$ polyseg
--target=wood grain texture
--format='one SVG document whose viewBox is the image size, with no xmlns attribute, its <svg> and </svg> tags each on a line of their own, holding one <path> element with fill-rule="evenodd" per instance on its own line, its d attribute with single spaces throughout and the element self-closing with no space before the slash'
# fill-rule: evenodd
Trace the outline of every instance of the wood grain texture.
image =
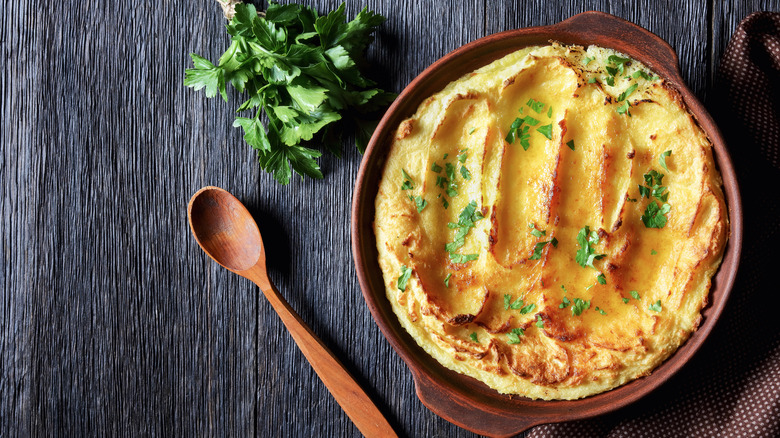
<svg viewBox="0 0 780 438">
<path fill-rule="evenodd" d="M 351 192 L 361 157 L 347 140 L 342 158 L 322 157 L 324 181 L 296 180 L 284 188 L 260 171 L 252 152 L 231 124 L 238 95 L 232 91 L 230 104 L 181 86 L 191 51 L 215 61 L 228 44 L 220 8 L 213 0 L 114 1 L 104 2 L 19 0 L 0 4 L 0 44 L 3 58 L 0 82 L 0 200 L 0 285 L 0 436 L 58 435 L 247 436 L 356 436 L 360 435 L 320 382 L 256 286 L 228 272 L 204 256 L 188 232 L 186 202 L 200 186 L 217 185 L 237 195 L 257 217 L 268 249 L 270 276 L 293 307 L 355 375 L 401 436 L 473 436 L 430 413 L 416 398 L 410 374 L 377 329 L 360 295 L 350 253 L 349 220 Z M 567 1 L 554 6 L 545 1 L 470 1 L 456 2 L 371 0 L 346 4 L 350 18 L 365 4 L 389 18 L 368 53 L 373 76 L 385 87 L 397 92 L 434 60 L 465 43 L 491 33 L 521 26 L 550 24 L 587 9 L 603 10 L 641 25 L 668 41 L 678 51 L 684 78 L 701 98 L 713 93 L 714 70 L 731 33 L 741 19 L 754 10 L 780 8 L 774 0 Z M 321 11 L 336 7 L 339 1 L 305 1 Z"/>
</svg>

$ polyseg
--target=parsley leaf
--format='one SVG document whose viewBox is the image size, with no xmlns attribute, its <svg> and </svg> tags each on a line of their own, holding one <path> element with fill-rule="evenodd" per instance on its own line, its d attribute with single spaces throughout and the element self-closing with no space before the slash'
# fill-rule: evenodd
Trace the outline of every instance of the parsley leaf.
<svg viewBox="0 0 780 438">
<path fill-rule="evenodd" d="M 185 70 L 184 85 L 196 90 L 205 89 L 206 97 L 211 98 L 219 94 L 227 101 L 226 87 L 228 83 L 240 93 L 248 95 L 248 99 L 238 106 L 238 111 L 255 110 L 254 117 L 237 117 L 233 126 L 243 128 L 245 141 L 255 149 L 260 166 L 282 184 L 288 184 L 293 171 L 301 175 L 316 178 L 323 177 L 316 160 L 322 153 L 305 145 L 319 144 L 338 156 L 342 133 L 347 131 L 344 127 L 353 127 L 356 134 L 356 145 L 362 153 L 374 127 L 372 114 L 390 103 L 396 95 L 379 89 L 357 67 L 363 64 L 363 55 L 375 29 L 384 22 L 385 18 L 364 8 L 352 21 L 346 23 L 345 4 L 323 17 L 311 8 L 294 4 L 281 5 L 271 2 L 264 16 L 259 16 L 254 5 L 242 3 L 235 6 L 235 15 L 226 28 L 232 42 L 216 64 L 192 53 L 193 68 Z M 264 127 L 260 121 L 263 111 L 269 123 Z"/>
<path fill-rule="evenodd" d="M 602 285 L 605 285 L 607 282 L 604 274 L 602 273 L 600 273 L 597 278 L 598 283 Z"/>
<path fill-rule="evenodd" d="M 452 273 L 448 273 L 444 280 L 444 283 L 446 287 L 449 287 L 449 282 L 452 276 Z"/>
<path fill-rule="evenodd" d="M 623 296 L 622 300 L 624 303 L 628 303 L 629 301 L 629 299 L 624 297 Z"/>
<path fill-rule="evenodd" d="M 638 84 L 635 83 L 630 86 L 622 93 L 619 95 L 617 101 L 620 102 L 626 100 L 628 96 L 629 96 L 638 88 Z"/>
<path fill-rule="evenodd" d="M 648 204 L 648 205 L 644 213 L 641 218 L 647 229 L 648 228 L 663 228 L 666 224 L 668 219 L 665 215 L 669 212 L 671 208 L 669 204 L 665 203 L 659 206 L 657 202 L 653 201 Z"/>
<path fill-rule="evenodd" d="M 656 250 L 652 249 L 651 250 L 650 254 L 652 255 L 656 255 L 658 254 Z"/>
<path fill-rule="evenodd" d="M 442 171 L 440 170 L 444 169 L 435 162 L 433 162 L 431 168 L 432 171 L 438 173 Z"/>
<path fill-rule="evenodd" d="M 666 170 L 668 171 L 668 168 L 666 162 L 666 157 L 670 156 L 672 151 L 671 150 L 667 150 L 660 155 L 659 160 L 660 165 Z"/>
<path fill-rule="evenodd" d="M 548 140 L 552 140 L 552 124 L 548 124 L 540 127 L 536 129 L 537 131 L 538 132 L 545 136 Z"/>
<path fill-rule="evenodd" d="M 631 114 L 629 110 L 630 105 L 629 101 L 626 100 L 622 105 L 617 108 L 617 113 L 622 115 L 623 114 L 627 114 L 631 118 Z"/>
<path fill-rule="evenodd" d="M 596 305 L 595 310 L 602 315 L 607 315 L 607 313 L 602 309 L 601 309 L 597 306 Z"/>
<path fill-rule="evenodd" d="M 598 244 L 598 233 L 590 230 L 589 226 L 582 227 L 577 236 L 577 241 L 580 247 L 576 254 L 576 260 L 578 264 L 583 267 L 590 267 L 596 269 L 593 265 L 593 261 L 605 257 L 605 254 L 596 254 L 595 249 L 591 246 Z"/>
<path fill-rule="evenodd" d="M 422 212 L 425 207 L 427 206 L 428 202 L 420 196 L 415 196 L 413 199 L 415 203 L 418 212 Z"/>
<path fill-rule="evenodd" d="M 397 281 L 397 288 L 403 292 L 405 292 L 407 285 L 407 283 L 411 275 L 413 270 L 403 265 L 401 268 L 401 274 Z"/>
<path fill-rule="evenodd" d="M 531 303 L 521 308 L 520 311 L 521 314 L 527 314 L 531 312 L 536 308 L 536 304 L 535 303 Z"/>
<path fill-rule="evenodd" d="M 445 250 L 452 253 L 461 247 L 465 244 L 465 238 L 471 228 L 475 227 L 475 222 L 483 218 L 482 213 L 477 210 L 477 205 L 476 201 L 472 201 L 460 212 L 458 219 L 458 223 L 452 223 L 448 224 L 449 228 L 458 230 L 453 241 L 445 245 Z"/>
<path fill-rule="evenodd" d="M 632 290 L 631 292 L 630 290 L 630 295 L 635 299 L 639 300 L 640 298 L 640 296 L 636 290 Z"/>
<path fill-rule="evenodd" d="M 534 251 L 531 257 L 529 257 L 529 260 L 540 260 L 542 252 L 544 248 L 547 244 L 552 244 L 556 248 L 558 243 L 557 239 L 553 237 L 552 240 L 539 242 L 535 244 Z"/>
<path fill-rule="evenodd" d="M 519 337 L 524 335 L 524 329 L 520 328 L 515 328 L 510 331 L 511 332 L 506 334 L 509 339 L 508 344 L 516 344 L 520 343 L 520 339 Z"/>
<path fill-rule="evenodd" d="M 479 343 L 478 337 L 476 332 L 472 332 L 469 336 L 472 341 L 472 342 Z"/>
<path fill-rule="evenodd" d="M 537 113 L 541 114 L 545 106 L 545 104 L 537 101 L 532 98 L 525 104 Z"/>
<path fill-rule="evenodd" d="M 402 169 L 402 175 L 403 181 L 401 186 L 401 190 L 409 190 L 414 189 L 414 185 L 412 180 L 410 176 L 408 175 L 404 169 Z"/>
<path fill-rule="evenodd" d="M 574 303 L 571 310 L 573 316 L 579 316 L 586 310 L 590 307 L 590 300 L 585 300 L 578 298 L 574 298 Z"/>
<path fill-rule="evenodd" d="M 536 325 L 539 328 L 543 328 L 544 326 L 543 320 L 542 320 L 541 316 L 537 314 Z"/>
<path fill-rule="evenodd" d="M 466 161 L 468 154 L 467 150 L 463 150 L 462 153 L 457 156 L 457 160 L 461 163 L 463 163 Z"/>
<path fill-rule="evenodd" d="M 590 62 L 594 60 L 594 58 L 590 57 L 584 57 L 583 59 L 584 65 L 588 65 Z"/>
<path fill-rule="evenodd" d="M 573 152 L 575 149 L 575 147 L 574 140 L 571 140 L 567 142 L 566 144 Z"/>
<path fill-rule="evenodd" d="M 454 197 L 458 195 L 457 189 L 457 185 L 455 182 L 456 177 L 456 173 L 455 166 L 451 163 L 445 163 L 445 171 L 449 180 L 449 184 L 446 190 L 447 196 Z"/>
<path fill-rule="evenodd" d="M 468 132 L 469 135 L 473 134 L 475 132 L 476 128 L 471 128 Z"/>
<path fill-rule="evenodd" d="M 450 253 L 450 259 L 455 263 L 462 264 L 466 263 L 470 261 L 473 261 L 478 259 L 478 254 L 458 254 Z"/>
<path fill-rule="evenodd" d="M 470 180 L 471 179 L 471 175 L 467 168 L 465 166 L 461 166 L 460 169 L 461 176 L 466 180 Z"/>
<path fill-rule="evenodd" d="M 522 299 L 521 298 L 517 298 L 514 302 L 510 302 L 511 300 L 511 295 L 505 293 L 504 298 L 504 309 L 507 310 L 511 308 L 511 309 L 516 310 L 522 308 L 524 303 Z"/>
<path fill-rule="evenodd" d="M 546 235 L 546 230 L 542 230 L 540 231 L 535 228 L 531 230 L 531 233 L 533 236 L 538 238 L 543 236 Z"/>
<path fill-rule="evenodd" d="M 565 296 L 564 296 L 560 305 L 559 306 L 560 309 L 563 309 L 567 307 L 571 304 L 571 301 Z"/>
<path fill-rule="evenodd" d="M 660 312 L 662 311 L 662 307 L 661 302 L 659 299 L 656 303 L 653 304 L 648 307 L 651 310 L 656 312 Z"/>
</svg>

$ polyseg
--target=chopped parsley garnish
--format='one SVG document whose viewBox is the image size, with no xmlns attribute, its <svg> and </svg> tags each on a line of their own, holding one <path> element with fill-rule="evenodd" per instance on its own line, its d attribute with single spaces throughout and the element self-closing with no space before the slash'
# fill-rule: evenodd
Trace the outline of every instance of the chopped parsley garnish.
<svg viewBox="0 0 780 438">
<path fill-rule="evenodd" d="M 552 124 L 548 124 L 540 127 L 536 129 L 537 131 L 538 132 L 545 136 L 548 140 L 552 140 Z"/>
<path fill-rule="evenodd" d="M 595 310 L 602 315 L 607 315 L 607 313 L 602 309 L 601 309 L 597 306 L 596 305 Z"/>
<path fill-rule="evenodd" d="M 559 304 L 559 308 L 562 309 L 566 308 L 567 307 L 571 304 L 571 302 L 565 295 L 562 300 L 561 304 Z"/>
<path fill-rule="evenodd" d="M 444 280 L 444 283 L 446 287 L 449 287 L 449 282 L 452 276 L 452 273 L 448 273 Z"/>
<path fill-rule="evenodd" d="M 412 198 L 415 203 L 418 212 L 422 212 L 425 207 L 427 206 L 428 202 L 420 196 L 416 196 Z"/>
<path fill-rule="evenodd" d="M 461 154 L 460 153 L 457 157 L 457 159 L 460 163 L 464 163 L 466 161 L 468 154 L 467 149 L 464 149 Z"/>
<path fill-rule="evenodd" d="M 604 285 L 607 283 L 605 276 L 603 273 L 600 273 L 597 278 L 598 283 Z"/>
<path fill-rule="evenodd" d="M 513 328 L 507 335 L 509 339 L 508 344 L 516 344 L 520 343 L 520 336 L 524 336 L 524 330 L 521 328 Z"/>
<path fill-rule="evenodd" d="M 403 181 L 401 186 L 401 190 L 410 190 L 414 188 L 413 182 L 411 178 L 406 172 L 403 168 L 402 173 Z"/>
<path fill-rule="evenodd" d="M 444 198 L 441 198 L 443 207 L 446 209 L 447 209 L 449 205 L 448 201 Z"/>
<path fill-rule="evenodd" d="M 566 144 L 573 152 L 575 149 L 575 147 L 574 140 L 571 140 L 567 142 Z"/>
<path fill-rule="evenodd" d="M 507 310 L 511 308 L 511 309 L 515 310 L 520 309 L 522 308 L 524 303 L 522 299 L 521 298 L 517 298 L 514 302 L 511 302 L 511 295 L 505 293 L 504 298 L 504 309 Z"/>
<path fill-rule="evenodd" d="M 527 314 L 531 312 L 536 308 L 536 304 L 535 303 L 531 303 L 521 308 L 520 311 L 521 314 Z"/>
<path fill-rule="evenodd" d="M 658 254 L 656 250 L 652 249 L 651 250 L 650 254 L 652 255 L 656 255 Z"/>
<path fill-rule="evenodd" d="M 652 76 L 645 72 L 641 70 L 638 70 L 631 75 L 632 78 L 637 78 L 641 77 L 646 80 L 651 81 L 656 81 L 660 79 L 658 76 Z"/>
<path fill-rule="evenodd" d="M 448 183 L 449 182 L 447 178 L 443 177 L 444 176 L 437 175 L 435 185 L 441 188 L 446 188 Z"/>
<path fill-rule="evenodd" d="M 471 175 L 467 168 L 465 166 L 461 166 L 460 168 L 460 172 L 462 176 L 465 180 L 469 180 L 471 179 Z"/>
<path fill-rule="evenodd" d="M 624 68 L 625 64 L 631 60 L 629 58 L 625 58 L 615 55 L 610 55 L 607 60 L 608 63 L 617 66 L 617 71 L 620 75 L 624 73 Z"/>
<path fill-rule="evenodd" d="M 630 86 L 622 93 L 619 95 L 617 101 L 620 102 L 626 100 L 628 96 L 629 96 L 638 88 L 638 84 L 635 83 Z"/>
<path fill-rule="evenodd" d="M 588 79 L 587 83 L 592 84 L 597 82 L 597 78 L 593 77 L 592 77 Z"/>
<path fill-rule="evenodd" d="M 451 260 L 455 263 L 457 263 L 461 264 L 478 259 L 478 254 L 458 254 L 450 253 L 449 255 Z"/>
<path fill-rule="evenodd" d="M 545 105 L 546 104 L 537 101 L 532 98 L 527 102 L 527 106 L 529 107 L 537 113 L 541 114 L 544 109 Z"/>
<path fill-rule="evenodd" d="M 586 310 L 590 307 L 590 300 L 585 300 L 578 298 L 574 298 L 574 303 L 571 310 L 573 316 L 579 316 Z"/>
<path fill-rule="evenodd" d="M 640 298 L 640 296 L 636 290 L 632 290 L 631 292 L 630 290 L 630 295 L 635 299 L 639 300 Z"/>
<path fill-rule="evenodd" d="M 476 332 L 472 332 L 469 336 L 472 341 L 476 343 L 479 343 L 478 337 Z"/>
<path fill-rule="evenodd" d="M 468 133 L 470 135 L 474 133 L 476 128 L 471 128 Z"/>
<path fill-rule="evenodd" d="M 534 251 L 531 257 L 529 257 L 529 260 L 540 260 L 542 252 L 544 248 L 547 244 L 551 244 L 555 247 L 557 247 L 558 242 L 556 238 L 553 237 L 552 240 L 539 242 L 535 244 Z"/>
<path fill-rule="evenodd" d="M 659 300 L 655 303 L 649 306 L 649 309 L 656 312 L 661 312 L 662 310 L 662 308 L 661 301 Z"/>
<path fill-rule="evenodd" d="M 471 228 L 475 227 L 475 222 L 483 218 L 482 213 L 477 210 L 477 205 L 476 201 L 472 201 L 460 212 L 458 219 L 458 223 L 449 223 L 447 227 L 458 230 L 453 241 L 445 245 L 445 250 L 451 253 L 462 247 L 465 243 L 465 238 Z"/>
<path fill-rule="evenodd" d="M 576 260 L 578 264 L 583 267 L 590 267 L 596 269 L 593 265 L 593 261 L 605 257 L 605 254 L 596 254 L 595 249 L 591 246 L 598 244 L 599 240 L 598 233 L 595 231 L 590 231 L 589 225 L 581 228 L 577 236 L 577 241 L 580 247 L 576 255 Z"/>
<path fill-rule="evenodd" d="M 403 265 L 401 268 L 401 274 L 397 281 L 397 288 L 403 292 L 405 292 L 406 286 L 407 288 L 407 283 L 411 275 L 413 270 Z"/>
<path fill-rule="evenodd" d="M 626 196 L 626 201 L 631 202 L 637 202 L 638 200 L 634 198 L 629 198 L 631 197 Z"/>
<path fill-rule="evenodd" d="M 629 299 L 624 297 L 623 296 L 622 300 L 624 303 L 628 303 L 629 301 Z"/>
<path fill-rule="evenodd" d="M 550 107 L 552 106 L 548 107 L 547 117 L 550 118 L 552 117 L 552 107 Z"/>
<path fill-rule="evenodd" d="M 543 236 L 546 235 L 546 230 L 538 230 L 535 228 L 534 227 L 531 231 L 531 233 L 533 236 L 538 238 Z"/>
<path fill-rule="evenodd" d="M 623 114 L 628 114 L 629 117 L 631 117 L 631 114 L 629 110 L 630 105 L 629 101 L 625 101 L 622 105 L 617 108 L 617 113 L 622 115 Z"/>
<path fill-rule="evenodd" d="M 659 206 L 657 202 L 653 201 L 648 204 L 648 205 L 641 219 L 647 228 L 663 228 L 666 224 L 668 220 L 665 215 L 669 212 L 671 208 L 669 204 L 665 203 Z"/>
<path fill-rule="evenodd" d="M 451 163 L 445 163 L 445 171 L 447 175 L 448 179 L 448 186 L 445 190 L 448 196 L 453 197 L 458 195 L 457 189 L 457 185 L 455 181 L 456 177 L 456 173 L 455 166 Z"/>
<path fill-rule="evenodd" d="M 443 168 L 440 166 L 435 162 L 434 161 L 430 169 L 434 172 L 439 173 Z"/>
<path fill-rule="evenodd" d="M 666 170 L 668 171 L 668 168 L 666 162 L 666 157 L 670 156 L 672 151 L 671 150 L 667 150 L 660 155 L 659 160 L 660 165 Z"/>
<path fill-rule="evenodd" d="M 666 187 L 661 185 L 665 174 L 661 174 L 652 168 L 649 172 L 644 175 L 646 186 L 639 186 L 639 192 L 642 197 L 650 198 L 651 196 L 656 198 L 662 202 L 666 202 L 669 195 Z"/>
<path fill-rule="evenodd" d="M 544 326 L 543 320 L 542 320 L 541 316 L 537 314 L 536 317 L 537 317 L 536 322 L 536 326 L 539 328 L 543 328 Z"/>
<path fill-rule="evenodd" d="M 614 76 L 608 76 L 605 80 L 606 84 L 610 86 L 614 86 Z"/>
<path fill-rule="evenodd" d="M 594 60 L 594 58 L 592 57 L 584 57 L 583 59 L 584 65 L 588 65 L 590 62 Z"/>
</svg>

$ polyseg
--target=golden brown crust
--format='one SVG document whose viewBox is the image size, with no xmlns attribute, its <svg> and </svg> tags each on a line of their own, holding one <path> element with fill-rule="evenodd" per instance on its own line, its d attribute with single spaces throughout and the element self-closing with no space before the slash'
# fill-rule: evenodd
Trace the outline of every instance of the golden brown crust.
<svg viewBox="0 0 780 438">
<path fill-rule="evenodd" d="M 555 45 L 521 51 L 465 76 L 425 101 L 414 116 L 399 125 L 376 201 L 375 231 L 388 297 L 401 323 L 425 350 L 445 366 L 478 379 L 501 392 L 545 399 L 574 399 L 601 392 L 647 374 L 677 349 L 700 324 L 702 307 L 706 305 L 711 276 L 719 264 L 727 236 L 727 212 L 709 141 L 684 108 L 681 96 L 662 80 L 648 80 L 633 72 L 648 71 L 636 61 L 627 62 L 614 87 L 603 83 L 609 50 Z M 663 228 L 647 228 L 641 218 L 651 202 L 670 205 Z M 584 267 L 577 262 L 578 234 L 587 226 L 593 236 L 591 265 Z M 663 173 L 663 191 L 645 198 L 639 192 L 651 171 Z M 505 140 L 514 118 L 532 117 L 511 143 Z M 404 291 L 397 288 L 401 265 L 414 270 Z M 402 170 L 413 179 L 413 189 L 401 190 Z M 627 99 L 620 95 L 634 82 L 639 86 Z M 420 212 L 414 197 L 428 201 Z M 616 110 L 629 101 L 626 112 Z M 585 65 L 586 56 L 597 59 Z"/>
</svg>

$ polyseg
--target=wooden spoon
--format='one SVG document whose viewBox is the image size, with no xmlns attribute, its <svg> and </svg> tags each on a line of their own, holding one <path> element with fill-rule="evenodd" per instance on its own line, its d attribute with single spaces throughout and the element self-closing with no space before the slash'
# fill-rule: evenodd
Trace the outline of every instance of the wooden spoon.
<svg viewBox="0 0 780 438">
<path fill-rule="evenodd" d="M 384 417 L 368 396 L 340 362 L 302 320 L 281 295 L 269 279 L 266 268 L 266 256 L 262 239 L 258 226 L 245 206 L 229 192 L 217 187 L 204 187 L 194 194 L 188 205 L 189 224 L 197 242 L 208 255 L 225 268 L 254 282 L 262 291 L 287 328 L 301 350 L 332 395 L 361 432 L 367 437 L 397 437 Z"/>
</svg>

